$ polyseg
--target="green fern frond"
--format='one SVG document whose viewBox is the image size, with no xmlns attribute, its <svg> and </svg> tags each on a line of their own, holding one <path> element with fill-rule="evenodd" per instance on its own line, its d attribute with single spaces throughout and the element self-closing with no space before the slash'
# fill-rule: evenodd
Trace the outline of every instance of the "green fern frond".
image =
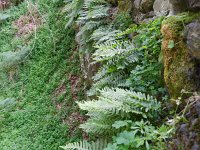
<svg viewBox="0 0 200 150">
<path fill-rule="evenodd" d="M 88 22 L 87 22 L 81 27 L 79 32 L 78 32 L 76 36 L 78 37 L 80 36 L 84 36 L 88 33 L 86 32 L 91 32 L 92 30 L 92 32 L 101 25 L 104 23 L 101 21 L 90 21 Z M 89 35 L 87 38 L 87 42 L 90 37 Z"/>
<path fill-rule="evenodd" d="M 95 82 L 92 87 L 88 92 L 88 96 L 98 95 L 99 91 L 107 86 L 108 87 L 127 87 L 125 86 L 126 84 L 126 78 L 128 78 L 127 74 L 123 71 L 112 72 L 111 74 L 107 71 L 109 70 L 104 70 L 105 68 L 104 69 L 98 72 L 93 78 L 94 82 Z"/>
<path fill-rule="evenodd" d="M 66 16 L 68 19 L 68 21 L 66 25 L 66 28 L 71 26 L 72 24 L 78 16 L 79 13 L 83 6 L 84 2 L 84 0 L 72 0 L 72 2 L 68 3 L 64 9 L 64 11 L 68 13 L 68 15 Z"/>
<path fill-rule="evenodd" d="M 101 135 L 103 134 L 114 133 L 114 130 L 112 129 L 112 125 L 116 120 L 117 119 L 112 119 L 112 118 L 105 115 L 104 116 L 106 117 L 99 118 L 99 117 L 96 119 L 97 118 L 93 119 L 95 118 L 90 119 L 85 123 L 80 125 L 80 128 L 84 130 L 87 133 L 101 134 Z"/>
<path fill-rule="evenodd" d="M 104 42 L 106 43 L 96 45 L 95 48 L 97 48 L 96 52 L 93 54 L 94 58 L 95 61 L 98 62 L 108 60 L 110 60 L 120 55 L 120 57 L 126 53 L 130 53 L 130 50 L 133 54 L 134 53 L 135 45 L 128 41 L 110 41 L 108 42 Z M 136 58 L 132 60 L 136 61 L 138 60 L 137 55 L 136 54 L 135 57 Z"/>
<path fill-rule="evenodd" d="M 94 58 L 93 58 L 95 62 L 102 62 L 107 61 L 107 65 L 116 65 L 118 69 L 122 69 L 126 66 L 130 65 L 138 61 L 139 59 L 139 54 L 135 47 L 135 46 L 132 42 L 128 41 L 124 41 L 117 40 L 113 41 L 109 41 L 101 44 L 97 44 L 97 45 L 93 47 L 97 48 L 97 49 L 93 55 Z"/>
<path fill-rule="evenodd" d="M 102 5 L 98 5 L 100 6 L 95 6 L 91 9 L 89 10 L 85 10 L 85 9 L 80 12 L 80 15 L 78 19 L 77 23 L 82 24 L 86 22 L 86 21 L 93 20 L 101 19 L 108 16 L 109 15 L 108 13 L 109 7 Z"/>
<path fill-rule="evenodd" d="M 107 4 L 105 5 L 109 4 L 104 0 L 85 0 L 85 4 L 84 2 L 85 8 L 89 8 L 97 5 L 100 5 L 105 4 L 103 5 Z"/>
<path fill-rule="evenodd" d="M 63 148 L 65 150 L 104 150 L 102 149 L 106 148 L 107 144 L 106 140 L 98 140 L 95 142 L 90 143 L 86 141 L 82 141 L 73 143 L 70 143 L 65 146 L 61 146 L 61 148 Z"/>
<path fill-rule="evenodd" d="M 113 116 L 119 116 L 123 117 L 130 114 L 142 115 L 143 118 L 151 117 L 151 114 L 155 114 L 155 110 L 159 110 L 160 106 L 160 104 L 152 97 L 141 93 L 128 90 L 126 90 L 118 88 L 113 89 L 107 88 L 108 89 L 100 90 L 100 95 L 97 100 L 88 101 L 82 102 L 78 102 L 79 107 L 83 110 L 85 110 L 89 112 L 101 112 L 108 115 Z"/>
<path fill-rule="evenodd" d="M 120 31 L 121 30 L 115 30 L 109 29 L 109 26 L 104 26 L 100 28 L 99 28 L 92 33 L 94 34 L 92 34 L 90 39 L 91 39 L 97 42 L 97 44 L 99 44 L 106 41 L 108 42 L 109 41 L 113 41 L 119 38 L 116 36 Z"/>
</svg>

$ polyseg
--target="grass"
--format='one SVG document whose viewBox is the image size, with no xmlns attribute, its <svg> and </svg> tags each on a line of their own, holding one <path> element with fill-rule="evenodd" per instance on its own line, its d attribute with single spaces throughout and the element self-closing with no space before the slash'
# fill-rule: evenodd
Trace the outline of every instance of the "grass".
<svg viewBox="0 0 200 150">
<path fill-rule="evenodd" d="M 8 21 L 0 25 L 0 52 L 12 50 L 18 45 L 29 46 L 32 48 L 31 54 L 25 62 L 19 66 L 15 66 L 16 71 L 15 76 L 15 80 L 11 82 L 7 82 L 1 87 L 0 96 L 0 103 L 5 99 L 10 98 L 15 100 L 13 105 L 8 107 L 0 107 L 0 150 L 53 150 L 60 149 L 59 146 L 63 145 L 67 142 L 78 141 L 81 137 L 81 132 L 78 130 L 71 135 L 70 126 L 63 120 L 66 120 L 72 112 L 79 112 L 73 100 L 73 94 L 71 90 L 71 85 L 70 76 L 73 75 L 78 77 L 80 74 L 80 70 L 78 56 L 78 52 L 74 51 L 76 46 L 74 39 L 74 31 L 69 29 L 66 31 L 64 27 L 66 22 L 63 15 L 60 14 L 59 7 L 61 3 L 60 1 L 53 2 L 49 0 L 39 0 L 38 9 L 45 19 L 44 23 L 38 28 L 36 39 L 34 35 L 30 36 L 27 43 L 25 43 L 26 40 L 22 38 L 15 38 L 16 29 L 12 27 L 12 22 L 18 18 L 27 11 L 26 3 L 7 11 L 11 16 Z M 77 93 L 76 100 L 81 100 L 83 96 L 81 87 Z M 61 85 L 64 90 L 55 94 L 56 89 Z M 5 73 L 7 77 L 9 75 Z"/>
</svg>

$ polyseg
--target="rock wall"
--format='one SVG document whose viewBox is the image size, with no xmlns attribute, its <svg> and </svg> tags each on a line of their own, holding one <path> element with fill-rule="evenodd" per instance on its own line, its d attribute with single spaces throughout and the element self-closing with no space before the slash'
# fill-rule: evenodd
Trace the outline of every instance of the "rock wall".
<svg viewBox="0 0 200 150">
<path fill-rule="evenodd" d="M 176 135 L 168 144 L 168 149 L 171 150 L 199 150 L 200 148 L 200 108 L 200 97 L 198 96 L 193 96 L 186 100 L 189 101 L 193 104 L 188 106 L 184 115 L 186 121 L 181 121 L 177 126 Z"/>
</svg>

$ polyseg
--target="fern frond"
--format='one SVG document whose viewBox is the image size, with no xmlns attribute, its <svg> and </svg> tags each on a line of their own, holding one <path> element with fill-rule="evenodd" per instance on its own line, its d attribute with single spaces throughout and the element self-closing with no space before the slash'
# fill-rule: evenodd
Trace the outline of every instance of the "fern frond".
<svg viewBox="0 0 200 150">
<path fill-rule="evenodd" d="M 89 8 L 97 5 L 100 5 L 105 4 L 103 5 L 108 4 L 105 0 L 85 0 L 85 4 L 84 2 L 85 8 Z"/>
<path fill-rule="evenodd" d="M 84 2 L 84 0 L 72 0 L 72 2 L 68 3 L 64 9 L 68 14 L 66 17 L 68 18 L 68 21 L 66 25 L 66 28 L 72 25 L 72 24 L 78 16 L 79 13 L 83 6 Z"/>
<path fill-rule="evenodd" d="M 105 140 L 98 140 L 95 142 L 90 143 L 86 141 L 82 141 L 73 143 L 70 143 L 65 146 L 61 146 L 61 148 L 63 148 L 65 150 L 104 150 L 102 149 L 106 148 L 107 144 L 107 141 Z"/>
<path fill-rule="evenodd" d="M 108 115 L 113 116 L 117 116 L 121 115 L 121 117 L 123 117 L 127 115 L 132 114 L 142 115 L 143 118 L 150 117 L 152 116 L 150 115 L 155 113 L 155 110 L 159 110 L 160 106 L 160 104 L 152 97 L 141 93 L 128 90 L 126 90 L 118 88 L 113 89 L 107 88 L 108 89 L 100 90 L 100 95 L 97 100 L 88 101 L 82 102 L 78 102 L 79 107 L 83 110 L 85 110 L 89 112 L 101 112 Z"/>
<path fill-rule="evenodd" d="M 110 134 L 114 132 L 112 129 L 112 124 L 118 119 L 112 119 L 112 118 L 105 115 L 103 115 L 105 116 L 100 118 L 99 116 L 96 120 L 96 118 L 89 119 L 86 123 L 80 125 L 80 128 L 84 130 L 87 133 L 102 134 L 100 135 L 105 134 L 111 133 Z"/>
<path fill-rule="evenodd" d="M 92 34 L 90 39 L 98 42 L 96 43 L 99 44 L 106 41 L 113 41 L 119 38 L 116 36 L 120 31 L 121 30 L 112 30 L 108 28 L 110 27 L 106 26 L 102 26 L 104 27 L 99 28 L 92 33 L 94 34 Z"/>
<path fill-rule="evenodd" d="M 86 21 L 93 20 L 101 19 L 110 15 L 108 13 L 109 7 L 102 5 L 97 5 L 99 6 L 95 6 L 91 9 L 87 10 L 85 9 L 80 12 L 80 15 L 77 21 L 77 23 L 82 24 L 86 22 Z"/>
<path fill-rule="evenodd" d="M 95 82 L 92 87 L 88 92 L 88 96 L 99 95 L 99 90 L 100 90 L 106 87 L 106 86 L 109 87 L 127 87 L 123 85 L 126 85 L 126 79 L 128 78 L 127 74 L 123 71 L 119 71 L 113 72 L 110 74 L 108 70 L 107 71 L 105 67 L 104 69 L 99 71 L 93 78 L 94 82 Z"/>
<path fill-rule="evenodd" d="M 97 45 L 93 47 L 97 48 L 97 49 L 93 55 L 94 59 L 93 57 L 94 62 L 103 62 L 107 64 L 109 66 L 116 66 L 115 68 L 118 70 L 123 69 L 127 66 L 130 66 L 137 62 L 138 62 L 139 58 L 140 58 L 140 54 L 135 47 L 135 46 L 132 42 L 128 41 L 114 40 L 116 41 L 109 41 L 101 44 L 97 44 Z"/>
<path fill-rule="evenodd" d="M 85 25 L 81 27 L 79 32 L 78 32 L 76 36 L 81 36 L 85 34 L 87 33 L 85 32 L 89 32 L 94 30 L 102 24 L 104 23 L 101 21 L 88 21 L 90 22 L 86 22 Z M 91 37 L 89 36 L 88 36 L 87 40 Z"/>
</svg>

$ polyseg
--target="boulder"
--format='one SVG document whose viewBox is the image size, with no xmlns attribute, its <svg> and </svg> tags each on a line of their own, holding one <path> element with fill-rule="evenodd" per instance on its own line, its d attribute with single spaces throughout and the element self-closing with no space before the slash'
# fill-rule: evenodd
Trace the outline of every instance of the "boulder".
<svg viewBox="0 0 200 150">
<path fill-rule="evenodd" d="M 193 31 L 190 29 L 187 36 L 189 38 L 187 43 L 183 35 L 184 31 L 184 24 L 189 24 L 191 27 L 191 23 L 195 20 L 200 17 L 200 13 L 195 14 L 191 13 L 190 13 L 182 15 L 168 17 L 164 22 L 163 20 L 161 31 L 163 35 L 162 48 L 164 68 L 164 78 L 166 86 L 172 99 L 176 99 L 182 95 L 181 91 L 193 92 L 200 91 L 200 60 L 195 58 L 191 54 L 191 50 L 189 50 L 189 46 L 190 48 L 191 46 L 194 52 L 197 53 L 193 47 L 196 47 L 194 43 L 198 43 L 194 38 L 194 40 L 189 37 L 197 36 L 192 34 Z"/>
<path fill-rule="evenodd" d="M 169 14 L 170 9 L 170 5 L 169 0 L 155 0 L 154 5 L 153 3 L 153 7 L 155 15 L 160 16 L 165 16 Z"/>
<path fill-rule="evenodd" d="M 135 23 L 138 23 L 147 22 L 153 19 L 155 15 L 153 9 L 153 5 L 155 0 L 134 0 L 132 6 L 133 4 L 132 13 L 133 19 Z"/>
<path fill-rule="evenodd" d="M 200 11 L 200 0 L 187 0 L 188 4 L 187 2 L 189 10 L 196 11 Z"/>
<path fill-rule="evenodd" d="M 155 0 L 141 0 L 140 7 L 141 12 L 146 13 L 147 13 L 153 10 L 153 5 Z"/>
<path fill-rule="evenodd" d="M 136 9 L 139 10 L 140 9 L 140 5 L 142 0 L 134 0 L 133 4 Z"/>
<path fill-rule="evenodd" d="M 187 0 L 169 0 L 170 6 L 170 11 L 169 15 L 175 15 L 179 13 L 183 12 L 187 10 L 187 4 L 188 4 Z"/>
<path fill-rule="evenodd" d="M 163 16 L 170 15 L 168 16 L 174 15 L 178 15 L 176 14 L 181 13 L 189 10 L 190 11 L 196 11 L 196 12 L 200 11 L 200 0 L 155 0 L 153 8 L 154 8 L 154 11 L 157 16 Z"/>
<path fill-rule="evenodd" d="M 195 58 L 200 60 L 200 20 L 196 20 L 198 21 L 195 21 L 189 24 L 185 27 L 185 37 L 187 45 L 188 50 L 189 49 L 191 56 Z"/>
</svg>

